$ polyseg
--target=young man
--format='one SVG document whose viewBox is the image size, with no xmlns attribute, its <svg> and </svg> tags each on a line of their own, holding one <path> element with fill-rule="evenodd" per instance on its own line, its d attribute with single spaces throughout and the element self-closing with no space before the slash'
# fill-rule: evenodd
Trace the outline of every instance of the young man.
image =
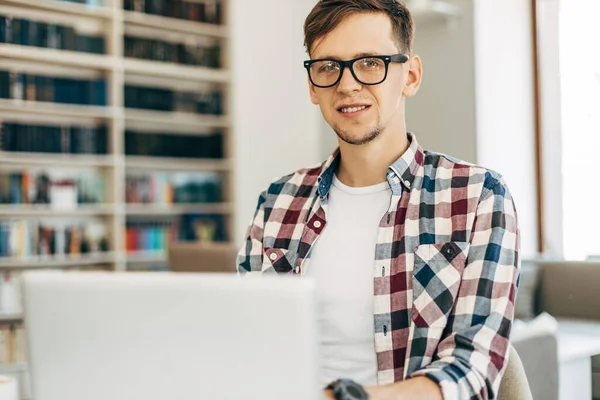
<svg viewBox="0 0 600 400">
<path fill-rule="evenodd" d="M 494 399 L 506 364 L 519 266 L 517 217 L 511 196 L 500 174 L 436 153 L 422 150 L 413 134 L 407 133 L 405 121 L 405 99 L 416 95 L 422 79 L 421 59 L 412 53 L 413 25 L 409 11 L 398 0 L 320 0 L 305 22 L 305 42 L 310 59 L 306 64 L 311 101 L 320 107 L 324 118 L 338 135 L 339 148 L 323 165 L 299 171 L 273 182 L 259 197 L 257 210 L 238 258 L 239 272 L 291 274 L 312 277 L 317 285 L 320 332 L 321 378 L 326 399 Z"/>
</svg>

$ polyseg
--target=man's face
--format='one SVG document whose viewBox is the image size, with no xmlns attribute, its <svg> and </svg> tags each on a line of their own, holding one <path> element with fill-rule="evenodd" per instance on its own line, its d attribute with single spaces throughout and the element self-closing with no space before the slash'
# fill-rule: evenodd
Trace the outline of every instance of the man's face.
<svg viewBox="0 0 600 400">
<path fill-rule="evenodd" d="M 324 118 L 337 134 L 340 139 L 350 144 L 358 145 L 367 143 L 377 138 L 390 125 L 395 126 L 395 121 L 404 119 L 403 92 L 405 88 L 406 74 L 401 63 L 390 63 L 386 80 L 379 85 L 364 85 L 354 79 L 350 70 L 346 68 L 341 79 L 337 85 L 327 88 L 317 88 L 309 81 L 311 101 L 320 106 Z M 361 13 L 348 16 L 330 33 L 316 41 L 311 50 L 311 59 L 331 58 L 341 60 L 348 60 L 367 55 L 392 55 L 400 53 L 393 39 L 392 24 L 388 16 L 382 13 Z"/>
</svg>

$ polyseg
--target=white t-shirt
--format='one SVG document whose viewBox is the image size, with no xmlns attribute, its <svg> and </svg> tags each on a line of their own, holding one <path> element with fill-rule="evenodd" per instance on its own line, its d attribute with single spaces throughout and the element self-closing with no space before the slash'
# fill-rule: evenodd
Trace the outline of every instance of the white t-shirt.
<svg viewBox="0 0 600 400">
<path fill-rule="evenodd" d="M 312 250 L 310 266 L 307 271 L 307 275 L 313 278 L 316 284 L 320 342 L 320 384 L 324 387 L 331 382 L 340 378 L 352 379 L 365 386 L 377 385 L 377 363 L 374 340 L 374 299 L 375 251 L 380 221 L 388 209 L 391 197 L 391 191 L 387 182 L 368 187 L 354 188 L 346 186 L 335 177 L 329 193 L 327 216 L 327 224 Z"/>
</svg>

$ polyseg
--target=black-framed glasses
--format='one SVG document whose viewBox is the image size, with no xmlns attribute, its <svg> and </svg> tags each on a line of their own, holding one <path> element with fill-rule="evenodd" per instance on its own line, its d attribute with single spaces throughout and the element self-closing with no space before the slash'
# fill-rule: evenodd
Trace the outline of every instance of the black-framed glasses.
<svg viewBox="0 0 600 400">
<path fill-rule="evenodd" d="M 394 55 L 380 55 L 364 56 L 345 61 L 333 59 L 318 59 L 305 61 L 304 65 L 307 70 L 310 79 L 313 85 L 320 88 L 326 88 L 334 86 L 338 84 L 342 77 L 345 68 L 349 68 L 354 78 L 363 85 L 376 85 L 382 83 L 387 77 L 390 62 L 406 63 L 411 57 L 403 53 Z"/>
</svg>

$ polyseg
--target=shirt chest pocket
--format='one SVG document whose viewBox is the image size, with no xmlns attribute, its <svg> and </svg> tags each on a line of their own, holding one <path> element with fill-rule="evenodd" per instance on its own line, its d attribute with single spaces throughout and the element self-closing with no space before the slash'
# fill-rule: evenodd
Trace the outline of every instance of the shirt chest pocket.
<svg viewBox="0 0 600 400">
<path fill-rule="evenodd" d="M 415 259 L 413 275 L 413 305 L 411 316 L 416 327 L 442 328 L 446 326 L 449 314 L 453 307 L 458 293 L 469 250 L 469 242 L 445 242 L 447 243 L 419 245 L 415 251 Z"/>
<path fill-rule="evenodd" d="M 297 263 L 296 253 L 282 248 L 267 247 L 263 249 L 263 262 L 262 271 L 264 272 L 272 269 L 279 274 L 297 273 L 296 261 Z"/>
</svg>

